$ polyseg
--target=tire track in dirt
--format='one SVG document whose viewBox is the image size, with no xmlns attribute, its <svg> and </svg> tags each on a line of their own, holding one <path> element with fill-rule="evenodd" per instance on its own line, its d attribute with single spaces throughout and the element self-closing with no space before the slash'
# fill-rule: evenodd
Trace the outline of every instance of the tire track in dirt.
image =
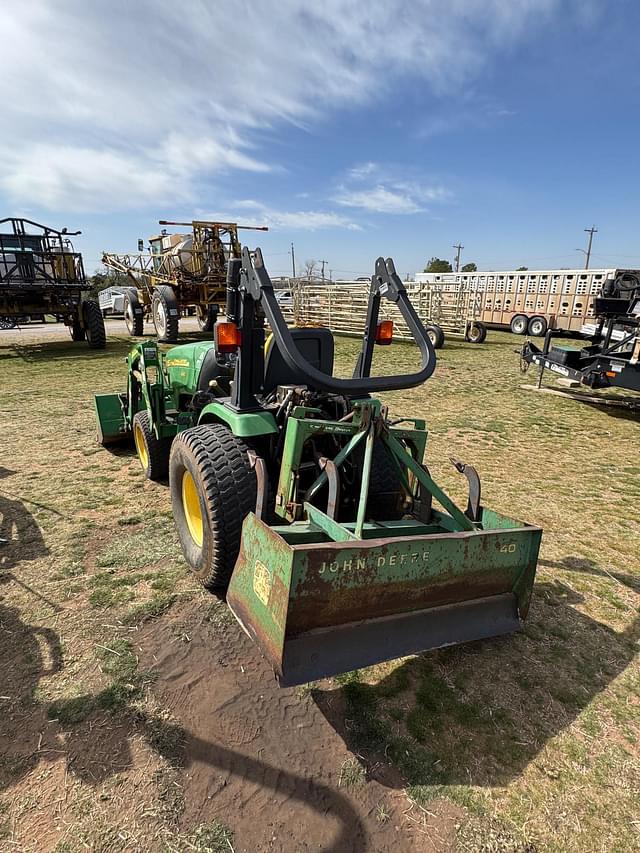
<svg viewBox="0 0 640 853">
<path fill-rule="evenodd" d="M 402 790 L 388 788 L 375 779 L 361 780 L 349 786 L 339 786 L 343 765 L 355 758 L 308 694 L 278 687 L 270 667 L 236 623 L 226 619 L 222 604 L 214 625 L 209 619 L 211 608 L 202 599 L 177 606 L 143 628 L 140 637 L 140 665 L 157 671 L 154 694 L 186 733 L 183 749 L 183 784 L 186 804 L 182 820 L 185 830 L 217 818 L 234 830 L 236 853 L 261 853 L 323 851 L 330 853 L 413 853 L 419 851 L 444 853 L 454 848 L 453 816 L 430 819 L 428 834 L 405 816 L 410 804 Z M 381 806 L 389 817 L 379 820 Z"/>
</svg>

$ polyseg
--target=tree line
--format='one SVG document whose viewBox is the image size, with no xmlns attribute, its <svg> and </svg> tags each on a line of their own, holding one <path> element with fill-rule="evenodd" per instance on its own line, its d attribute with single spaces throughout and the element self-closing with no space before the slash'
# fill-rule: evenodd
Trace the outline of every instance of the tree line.
<svg viewBox="0 0 640 853">
<path fill-rule="evenodd" d="M 448 273 L 453 272 L 452 264 L 447 260 L 441 259 L 437 257 L 432 257 L 428 262 L 424 269 L 424 273 Z M 475 262 L 469 262 L 462 266 L 460 272 L 474 272 L 478 269 Z M 516 271 L 525 271 L 529 268 L 525 266 L 519 266 Z"/>
</svg>

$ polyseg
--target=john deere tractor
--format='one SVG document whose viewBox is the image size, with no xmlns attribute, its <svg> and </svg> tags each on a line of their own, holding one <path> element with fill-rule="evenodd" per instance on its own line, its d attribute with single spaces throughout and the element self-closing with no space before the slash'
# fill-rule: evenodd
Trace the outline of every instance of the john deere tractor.
<svg viewBox="0 0 640 853">
<path fill-rule="evenodd" d="M 423 461 L 427 437 L 424 420 L 390 416 L 385 405 L 372 394 L 419 386 L 433 374 L 436 359 L 432 344 L 390 260 L 378 259 L 371 281 L 362 347 L 351 379 L 333 377 L 334 341 L 328 328 L 287 328 L 259 250 L 246 250 L 228 264 L 226 322 L 216 323 L 215 342 L 181 345 L 162 353 L 154 343 L 140 343 L 129 353 L 127 393 L 95 396 L 99 436 L 104 445 L 133 435 L 141 465 L 150 479 L 168 478 L 176 527 L 187 563 L 205 587 L 223 592 L 236 619 L 272 664 L 281 685 L 297 684 L 433 648 L 508 633 L 520 629 L 529 607 L 542 530 L 483 507 L 476 469 L 452 459 L 469 484 L 469 502 L 463 511 L 438 486 Z M 404 375 L 371 376 L 374 347 L 392 342 L 392 323 L 378 320 L 382 298 L 394 301 L 418 345 L 422 361 L 419 371 Z M 266 340 L 265 320 L 272 332 Z"/>
</svg>

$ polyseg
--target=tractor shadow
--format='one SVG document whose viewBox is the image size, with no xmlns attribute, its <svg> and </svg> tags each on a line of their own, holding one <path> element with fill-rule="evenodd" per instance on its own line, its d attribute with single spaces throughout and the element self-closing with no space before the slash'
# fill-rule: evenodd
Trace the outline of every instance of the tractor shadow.
<svg viewBox="0 0 640 853">
<path fill-rule="evenodd" d="M 112 737 L 96 739 L 89 728 L 78 732 L 70 748 L 65 742 L 63 726 L 52 717 L 52 706 L 42 700 L 39 694 L 43 681 L 62 672 L 64 668 L 63 647 L 58 633 L 45 625 L 28 623 L 17 604 L 25 595 L 36 603 L 43 621 L 52 615 L 65 618 L 64 608 L 53 602 L 19 575 L 18 569 L 26 563 L 50 555 L 37 521 L 20 500 L 0 495 L 0 791 L 12 787 L 42 763 L 55 762 L 64 754 L 69 768 L 92 784 L 120 770 L 130 762 L 129 745 L 121 727 Z M 14 473 L 6 469 L 0 469 L 0 478 Z"/>
<path fill-rule="evenodd" d="M 131 343 L 124 339 L 109 337 L 106 348 L 101 350 L 90 349 L 85 342 L 62 341 L 56 338 L 46 339 L 46 338 L 30 343 L 20 343 L 8 342 L 0 344 L 0 361 L 18 359 L 24 362 L 36 364 L 42 362 L 67 361 L 77 359 L 108 359 L 116 355 L 126 355 L 131 347 Z"/>
<path fill-rule="evenodd" d="M 509 637 L 442 649 L 408 660 L 375 685 L 365 684 L 359 676 L 344 679 L 342 688 L 331 690 L 313 689 L 312 698 L 350 750 L 359 756 L 369 777 L 392 787 L 411 785 L 503 787 L 519 777 L 549 741 L 573 724 L 585 708 L 634 660 L 640 635 L 639 615 L 623 631 L 617 632 L 575 608 L 584 597 L 560 581 L 536 583 L 533 606 L 523 633 Z M 570 557 L 556 565 L 604 577 L 608 575 L 590 562 Z M 621 583 L 638 592 L 638 580 L 625 575 L 614 575 Z"/>
</svg>

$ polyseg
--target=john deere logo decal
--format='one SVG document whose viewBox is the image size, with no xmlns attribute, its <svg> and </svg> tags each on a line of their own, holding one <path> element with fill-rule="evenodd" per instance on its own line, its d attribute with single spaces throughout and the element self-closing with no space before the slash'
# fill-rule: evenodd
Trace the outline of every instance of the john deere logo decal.
<svg viewBox="0 0 640 853">
<path fill-rule="evenodd" d="M 273 583 L 273 576 L 270 570 L 260 561 L 256 560 L 254 568 L 253 583 L 254 591 L 256 595 L 266 607 L 268 605 Z"/>
</svg>

